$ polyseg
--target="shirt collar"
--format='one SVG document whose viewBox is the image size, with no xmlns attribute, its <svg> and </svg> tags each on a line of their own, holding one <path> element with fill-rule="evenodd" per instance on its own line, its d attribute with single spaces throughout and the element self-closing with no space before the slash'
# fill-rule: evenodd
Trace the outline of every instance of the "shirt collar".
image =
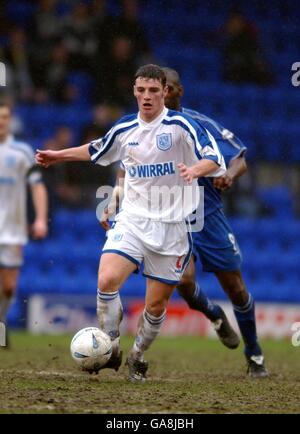
<svg viewBox="0 0 300 434">
<path fill-rule="evenodd" d="M 139 124 L 145 128 L 150 129 L 156 126 L 161 123 L 161 122 L 168 112 L 168 110 L 165 106 L 162 111 L 155 119 L 150 122 L 146 122 L 140 118 L 140 111 L 138 114 L 138 120 Z"/>
</svg>

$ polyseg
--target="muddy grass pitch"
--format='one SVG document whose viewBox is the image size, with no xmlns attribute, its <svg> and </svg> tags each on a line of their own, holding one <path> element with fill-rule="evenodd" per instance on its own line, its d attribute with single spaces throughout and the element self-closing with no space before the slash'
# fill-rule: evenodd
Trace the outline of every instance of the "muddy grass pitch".
<svg viewBox="0 0 300 434">
<path fill-rule="evenodd" d="M 147 357 L 150 365 L 147 385 L 136 385 L 126 382 L 127 369 L 122 364 L 118 374 L 110 370 L 103 370 L 97 376 L 79 372 L 69 354 L 69 345 L 71 336 L 35 336 L 20 332 L 11 334 L 11 350 L 0 348 L 0 388 L 1 392 L 0 413 L 107 413 L 111 414 L 136 413 L 300 413 L 300 347 L 293 347 L 290 341 L 262 341 L 268 368 L 271 374 L 270 379 L 252 380 L 246 376 L 246 367 L 241 345 L 238 350 L 227 350 L 217 341 L 194 337 L 178 338 L 159 338 L 148 352 Z M 125 337 L 121 340 L 125 355 L 133 341 L 133 337 Z"/>
</svg>

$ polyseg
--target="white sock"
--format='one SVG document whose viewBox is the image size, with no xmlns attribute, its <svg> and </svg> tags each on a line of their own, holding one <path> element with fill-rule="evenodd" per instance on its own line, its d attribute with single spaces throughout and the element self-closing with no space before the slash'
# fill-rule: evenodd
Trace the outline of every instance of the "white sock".
<svg viewBox="0 0 300 434">
<path fill-rule="evenodd" d="M 119 326 L 121 322 L 123 315 L 123 310 L 121 300 L 119 295 L 119 291 L 109 293 L 105 292 L 101 292 L 98 288 L 97 299 L 97 315 L 100 329 L 109 335 L 112 341 L 113 347 L 113 353 L 117 351 L 119 347 Z"/>
<path fill-rule="evenodd" d="M 5 323 L 6 321 L 7 311 L 8 313 L 9 308 L 12 303 L 13 299 L 13 297 L 8 297 L 2 293 L 2 295 L 0 292 L 0 322 L 1 322 Z"/>
<path fill-rule="evenodd" d="M 138 328 L 136 337 L 131 353 L 132 357 L 141 361 L 143 360 L 143 354 L 150 346 L 158 334 L 161 328 L 163 322 L 166 316 L 166 310 L 159 318 L 149 314 L 145 309 L 139 320 Z"/>
</svg>

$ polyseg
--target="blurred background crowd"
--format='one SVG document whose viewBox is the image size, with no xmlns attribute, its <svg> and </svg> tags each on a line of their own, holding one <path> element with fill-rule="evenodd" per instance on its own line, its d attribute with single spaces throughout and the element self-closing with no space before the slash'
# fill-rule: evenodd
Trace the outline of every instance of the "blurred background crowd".
<svg viewBox="0 0 300 434">
<path fill-rule="evenodd" d="M 0 88 L 1 98 L 9 101 L 14 107 L 13 133 L 31 144 L 33 148 L 59 149 L 87 142 L 104 134 L 120 115 L 137 109 L 132 95 L 133 75 L 139 65 L 151 62 L 174 68 L 180 73 L 185 90 L 183 105 L 212 117 L 241 138 L 247 147 L 248 172 L 230 192 L 225 195 L 225 209 L 233 216 L 232 221 L 245 253 L 246 272 L 252 288 L 257 288 L 256 298 L 264 300 L 278 287 L 278 300 L 296 300 L 300 277 L 296 264 L 299 260 L 300 172 L 300 152 L 299 148 L 300 118 L 299 87 L 294 87 L 291 82 L 293 63 L 299 61 L 300 13 L 297 2 L 274 0 L 270 1 L 174 0 L 16 0 L 0 2 L 0 59 L 7 67 L 7 87 Z M 66 225 L 76 218 L 76 233 L 78 245 L 86 242 L 92 245 L 89 236 L 96 227 L 93 222 L 96 202 L 96 188 L 103 184 L 114 184 L 114 168 L 95 168 L 88 164 L 75 163 L 52 168 L 45 172 L 45 179 L 51 195 L 51 209 L 54 214 L 52 237 L 46 246 L 57 255 L 61 253 L 55 242 L 55 237 L 69 241 L 74 225 Z M 70 270 L 64 268 L 64 287 L 70 279 L 70 288 L 81 287 Z M 45 287 L 49 286 L 52 265 L 48 262 L 49 275 L 39 275 Z M 42 257 L 35 258 L 35 248 L 29 246 L 27 254 L 37 261 Z M 271 278 L 266 284 L 266 270 L 273 270 Z M 214 287 L 207 282 L 209 295 L 213 296 Z M 87 258 L 87 269 L 93 262 Z"/>
</svg>

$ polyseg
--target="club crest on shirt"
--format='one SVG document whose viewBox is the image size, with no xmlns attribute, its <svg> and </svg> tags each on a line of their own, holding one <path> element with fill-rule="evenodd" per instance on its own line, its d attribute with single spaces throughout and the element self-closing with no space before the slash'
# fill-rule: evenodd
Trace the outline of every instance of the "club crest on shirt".
<svg viewBox="0 0 300 434">
<path fill-rule="evenodd" d="M 172 146 L 172 134 L 170 133 L 162 133 L 164 134 L 157 135 L 156 138 L 157 148 L 162 151 L 166 151 L 170 149 Z"/>
<path fill-rule="evenodd" d="M 114 234 L 113 239 L 113 241 L 121 241 L 123 237 L 123 234 Z"/>
</svg>

